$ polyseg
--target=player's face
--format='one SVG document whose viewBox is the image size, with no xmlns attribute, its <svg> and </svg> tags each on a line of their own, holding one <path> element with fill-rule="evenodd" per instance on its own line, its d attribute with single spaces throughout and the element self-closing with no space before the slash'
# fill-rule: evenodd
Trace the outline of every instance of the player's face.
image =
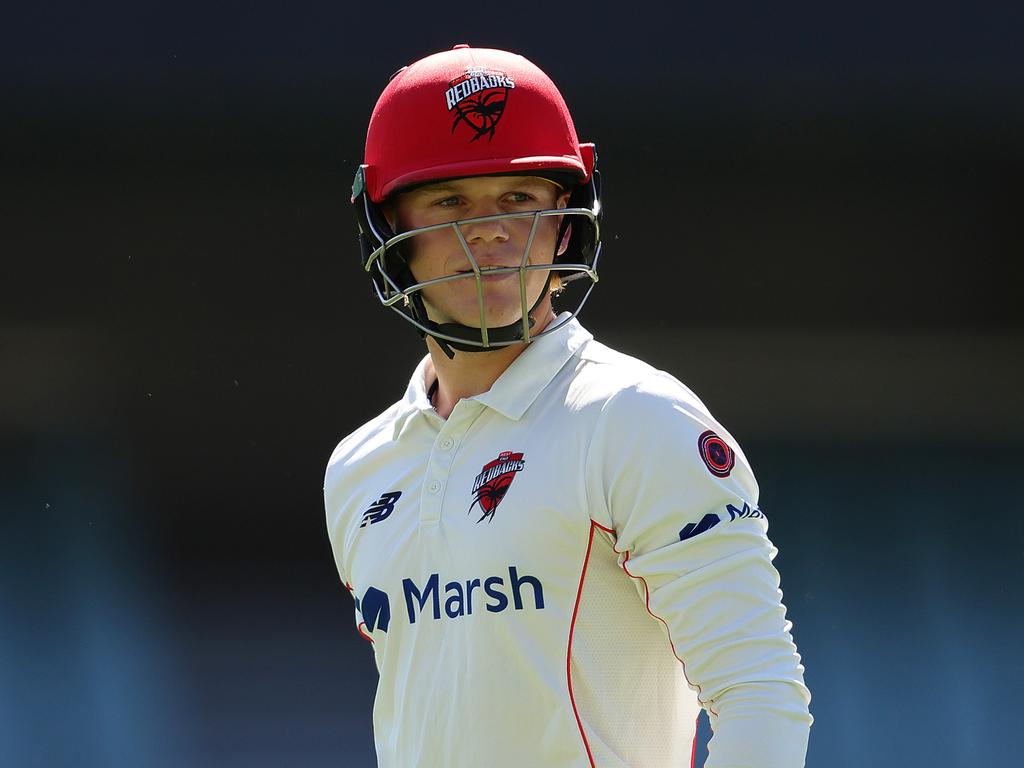
<svg viewBox="0 0 1024 768">
<path fill-rule="evenodd" d="M 398 196 L 391 211 L 397 231 L 402 232 L 421 227 L 504 213 L 517 213 L 566 207 L 569 194 L 551 182 L 537 177 L 481 176 L 446 181 L 418 188 Z M 453 322 L 472 327 L 480 327 L 480 305 L 472 264 L 452 227 L 413 236 L 406 244 L 410 256 L 410 269 L 418 283 L 459 273 L 467 276 L 424 288 L 422 295 L 431 319 L 440 323 Z M 519 321 L 522 316 L 519 272 L 485 275 L 490 268 L 520 267 L 533 223 L 533 217 L 460 224 L 459 228 L 482 274 L 482 287 L 486 321 L 489 327 L 499 327 Z M 540 217 L 527 260 L 527 264 L 550 264 L 554 257 L 560 217 Z M 547 284 L 548 270 L 526 271 L 527 306 L 532 307 Z"/>
</svg>

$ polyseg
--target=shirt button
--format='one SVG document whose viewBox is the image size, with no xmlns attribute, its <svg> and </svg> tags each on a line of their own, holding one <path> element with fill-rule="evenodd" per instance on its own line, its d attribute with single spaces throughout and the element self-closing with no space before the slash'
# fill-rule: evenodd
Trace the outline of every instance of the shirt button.
<svg viewBox="0 0 1024 768">
<path fill-rule="evenodd" d="M 443 450 L 447 451 L 451 450 L 454 444 L 454 440 L 449 437 L 443 440 L 440 444 L 440 446 Z"/>
<path fill-rule="evenodd" d="M 433 494 L 438 493 L 441 488 L 441 483 L 437 480 L 433 480 L 428 487 L 429 492 Z"/>
</svg>

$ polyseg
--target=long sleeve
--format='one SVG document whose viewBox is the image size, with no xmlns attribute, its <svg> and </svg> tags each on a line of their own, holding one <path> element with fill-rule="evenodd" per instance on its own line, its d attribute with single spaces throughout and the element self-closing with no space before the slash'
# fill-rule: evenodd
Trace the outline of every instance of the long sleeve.
<svg viewBox="0 0 1024 768">
<path fill-rule="evenodd" d="M 662 376 L 619 392 L 606 403 L 587 460 L 587 494 L 593 520 L 613 532 L 621 566 L 634 580 L 650 612 L 664 623 L 674 651 L 701 705 L 708 711 L 714 732 L 706 768 L 797 768 L 804 765 L 811 717 L 808 708 L 810 695 L 803 682 L 803 669 L 786 620 L 778 573 L 771 562 L 778 552 L 767 537 L 767 519 L 758 507 L 758 487 L 745 458 L 733 438 L 715 422 L 697 398 L 671 377 Z"/>
</svg>

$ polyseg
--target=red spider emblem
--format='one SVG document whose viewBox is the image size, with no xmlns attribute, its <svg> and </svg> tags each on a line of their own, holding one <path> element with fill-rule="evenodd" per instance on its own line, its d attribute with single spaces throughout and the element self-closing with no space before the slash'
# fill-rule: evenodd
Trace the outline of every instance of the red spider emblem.
<svg viewBox="0 0 1024 768">
<path fill-rule="evenodd" d="M 492 88 L 480 92 L 464 99 L 454 106 L 456 116 L 452 125 L 452 134 L 460 122 L 464 122 L 475 131 L 475 136 L 469 141 L 475 141 L 486 135 L 489 141 L 493 138 L 496 127 L 504 112 L 508 96 L 508 88 Z"/>
<path fill-rule="evenodd" d="M 477 523 L 487 519 L 489 523 L 493 518 L 497 507 L 504 498 L 513 481 L 515 474 L 524 468 L 523 454 L 506 451 L 499 454 L 498 458 L 486 464 L 474 480 L 473 488 L 474 500 L 470 506 L 467 515 L 478 504 L 483 513 Z"/>
</svg>

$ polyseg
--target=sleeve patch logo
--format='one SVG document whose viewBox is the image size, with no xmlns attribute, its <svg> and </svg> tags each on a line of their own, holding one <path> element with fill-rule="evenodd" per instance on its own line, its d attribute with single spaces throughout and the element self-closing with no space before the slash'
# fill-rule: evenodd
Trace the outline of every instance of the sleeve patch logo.
<svg viewBox="0 0 1024 768">
<path fill-rule="evenodd" d="M 681 542 L 697 536 L 714 527 L 725 519 L 719 513 L 707 513 L 698 523 L 688 523 L 678 533 Z M 742 508 L 737 507 L 732 504 L 726 504 L 726 511 L 729 516 L 729 521 L 746 518 L 761 519 L 765 517 L 761 509 L 756 505 L 752 507 L 744 500 Z"/>
<path fill-rule="evenodd" d="M 721 437 L 711 430 L 707 430 L 698 437 L 698 448 L 701 459 L 711 473 L 717 477 L 723 478 L 729 475 L 735 464 L 735 453 Z"/>
<path fill-rule="evenodd" d="M 524 454 L 505 451 L 500 453 L 496 459 L 485 464 L 474 480 L 472 491 L 475 497 L 467 512 L 471 512 L 478 505 L 483 513 L 477 523 L 487 519 L 489 523 L 493 518 L 497 507 L 502 501 L 511 485 L 516 474 L 524 469 L 525 465 L 523 458 Z"/>
<path fill-rule="evenodd" d="M 465 74 L 451 81 L 445 92 L 445 98 L 448 111 L 455 114 L 451 130 L 453 134 L 461 122 L 467 125 L 473 132 L 471 143 L 485 136 L 489 141 L 493 139 L 496 127 L 503 115 L 508 99 L 509 92 L 516 87 L 514 81 L 503 72 L 485 70 L 481 68 L 469 68 Z"/>
</svg>

